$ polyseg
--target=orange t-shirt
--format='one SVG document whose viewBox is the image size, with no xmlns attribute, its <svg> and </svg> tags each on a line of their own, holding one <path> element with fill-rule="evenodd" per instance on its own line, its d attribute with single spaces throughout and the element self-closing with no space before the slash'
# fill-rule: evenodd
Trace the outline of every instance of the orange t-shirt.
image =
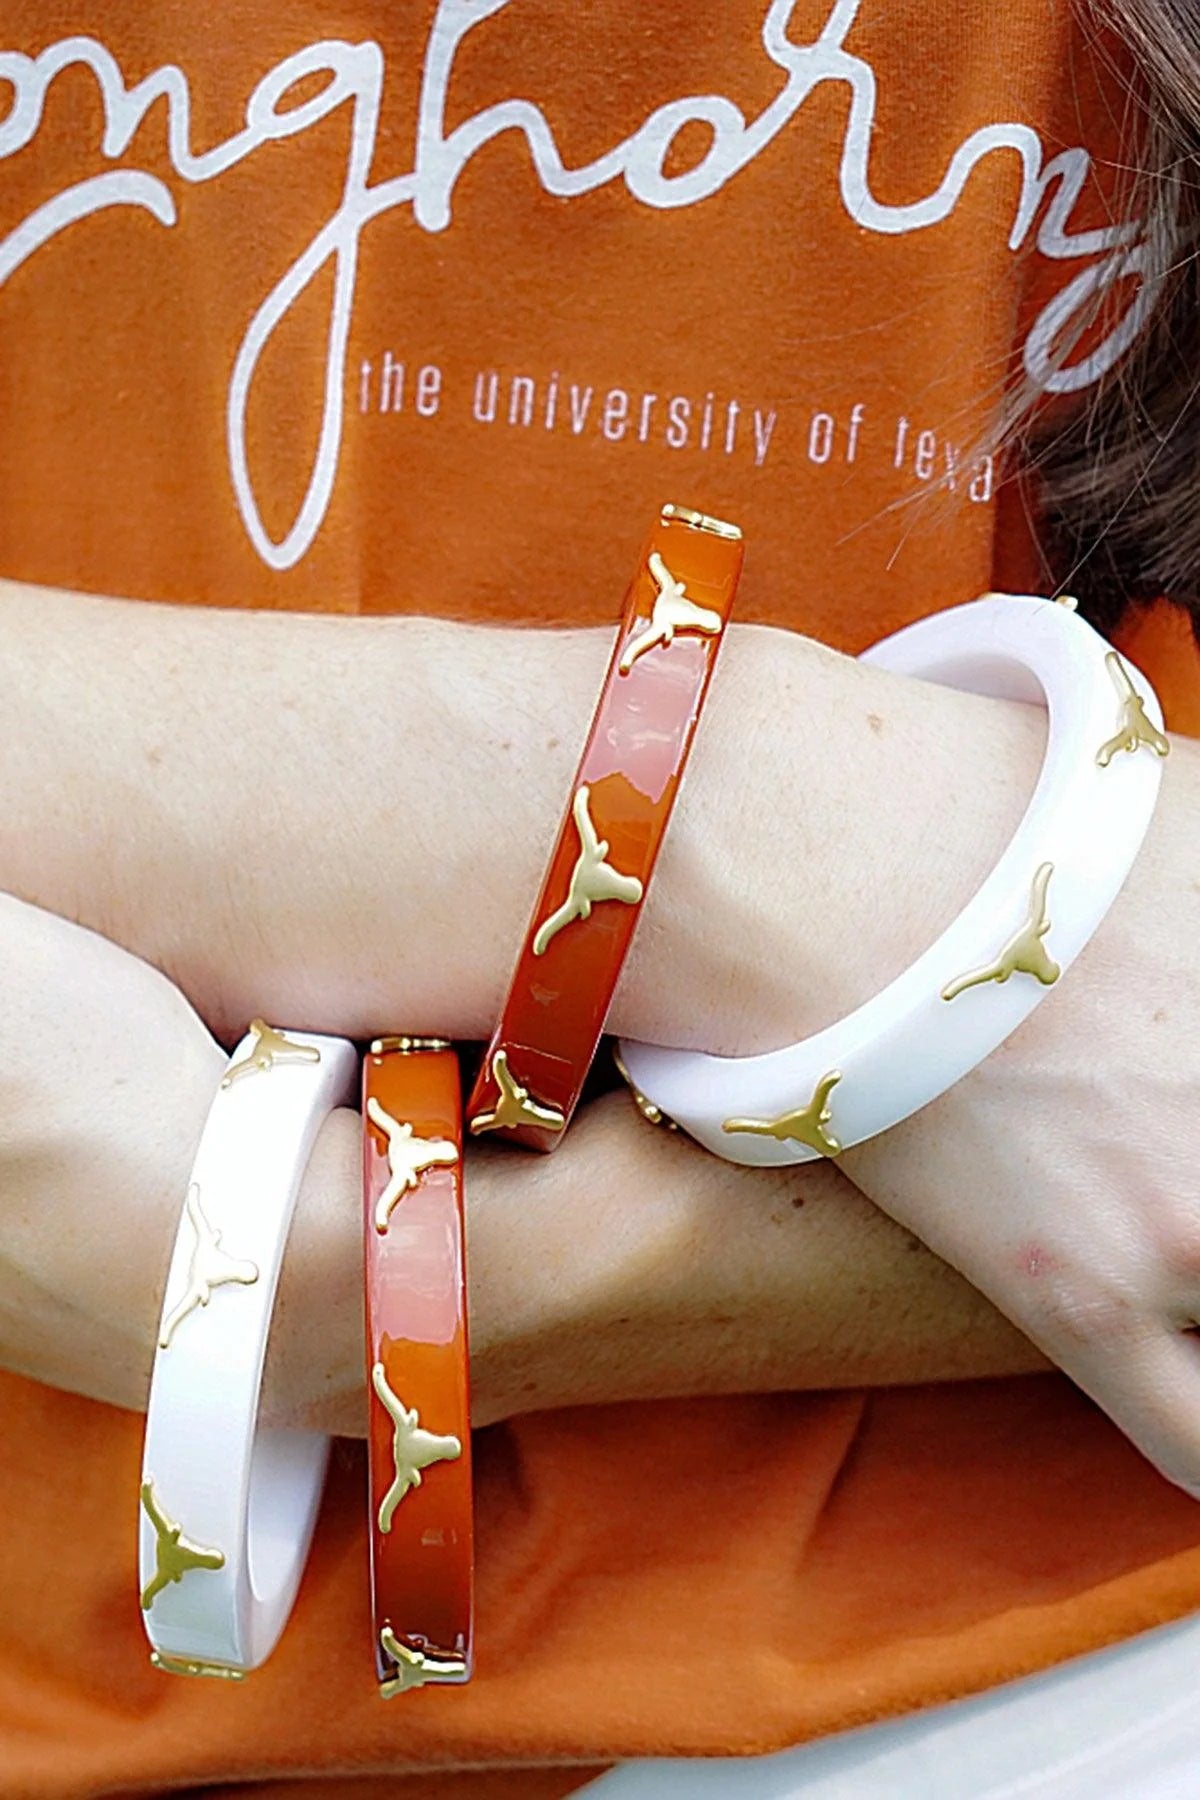
<svg viewBox="0 0 1200 1800">
<path fill-rule="evenodd" d="M 1021 504 L 976 448 L 996 382 L 1015 360 L 1040 376 L 1120 231 L 1097 171 L 1119 157 L 1120 87 L 1066 7 L 1035 0 L 743 0 L 736 4 L 456 0 L 198 8 L 172 0 L 8 0 L 0 75 L 0 573 L 27 581 L 222 605 L 427 612 L 493 620 L 611 621 L 648 517 L 668 497 L 739 519 L 749 540 L 740 616 L 808 630 L 851 652 L 913 618 L 991 587 L 1043 584 Z M 522 1419 L 478 1434 L 479 1673 L 470 1688 L 381 1705 L 368 1675 L 362 1447 L 339 1445 L 308 1575 L 280 1650 L 244 1687 L 166 1680 L 148 1664 L 134 1578 L 140 1421 L 6 1376 L 0 1379 L 0 1791 L 29 1800 L 200 1786 L 233 1795 L 261 1782 L 324 1800 L 405 1792 L 404 1770 L 524 1761 L 588 1765 L 642 1753 L 757 1752 L 974 1690 L 1184 1613 L 1200 1599 L 1200 1517 L 1064 1379 L 595 1408 Z M 1200 662 L 1183 622 L 1164 609 L 1139 621 L 1129 647 L 1160 685 L 1176 728 L 1200 730 Z M 1135 294 L 1051 383 L 1081 393 L 1136 327 Z M 574 1775 L 488 1777 L 495 1795 L 565 1793 Z M 477 1777 L 424 1774 L 415 1792 L 475 1795 Z"/>
</svg>

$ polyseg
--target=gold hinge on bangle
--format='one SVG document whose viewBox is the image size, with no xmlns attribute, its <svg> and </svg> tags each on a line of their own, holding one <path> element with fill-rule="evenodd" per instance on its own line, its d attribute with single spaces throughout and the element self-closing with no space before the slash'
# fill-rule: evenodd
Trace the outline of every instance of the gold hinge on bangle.
<svg viewBox="0 0 1200 1800">
<path fill-rule="evenodd" d="M 653 1125 L 674 1131 L 679 1131 L 678 1124 L 666 1114 L 639 1089 L 633 1080 L 614 1042 L 612 1050 L 613 1061 L 628 1090 L 634 1105 L 641 1116 Z"/>
<path fill-rule="evenodd" d="M 194 1677 L 207 1677 L 233 1681 L 245 1680 L 245 1671 L 224 1665 L 196 1660 L 187 1660 L 173 1658 L 153 1649 L 150 1654 L 150 1662 L 154 1668 L 177 1676 Z"/>
<path fill-rule="evenodd" d="M 722 538 L 735 541 L 741 540 L 743 534 L 739 527 L 693 509 L 666 503 L 661 509 L 660 518 L 665 523 L 678 522 L 698 530 L 709 532 Z"/>
</svg>

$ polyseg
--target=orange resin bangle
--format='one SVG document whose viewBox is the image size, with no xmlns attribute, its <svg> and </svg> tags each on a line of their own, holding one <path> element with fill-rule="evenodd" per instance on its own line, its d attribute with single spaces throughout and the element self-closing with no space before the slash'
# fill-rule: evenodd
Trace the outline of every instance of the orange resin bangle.
<svg viewBox="0 0 1200 1800">
<path fill-rule="evenodd" d="M 471 1677 L 473 1601 L 473 1527 L 463 1209 L 461 1104 L 457 1060 L 449 1045 L 437 1039 L 383 1038 L 373 1041 L 363 1065 L 364 1213 L 372 1609 L 376 1668 L 384 1698 L 429 1683 L 463 1683 Z"/>
<path fill-rule="evenodd" d="M 505 1140 L 543 1151 L 553 1150 L 573 1113 L 597 1046 L 677 793 L 739 577 L 744 548 L 739 528 L 683 508 L 667 505 L 651 533 L 627 595 L 619 634 L 560 831 L 503 1008 L 466 1110 L 472 1133 L 498 1131 Z"/>
</svg>

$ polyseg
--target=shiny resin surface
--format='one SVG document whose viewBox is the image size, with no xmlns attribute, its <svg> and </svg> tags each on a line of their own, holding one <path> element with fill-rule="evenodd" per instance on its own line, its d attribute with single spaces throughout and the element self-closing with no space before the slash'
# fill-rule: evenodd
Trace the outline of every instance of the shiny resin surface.
<svg viewBox="0 0 1200 1800">
<path fill-rule="evenodd" d="M 739 538 L 661 516 L 646 544 L 627 595 L 617 641 L 559 835 L 528 927 L 501 1017 L 466 1109 L 471 1128 L 533 1149 L 553 1150 L 570 1120 L 596 1048 L 671 814 L 740 574 L 744 546 Z M 609 869 L 641 886 L 642 901 L 603 897 L 571 916 L 572 888 L 583 844 L 576 808 L 583 788 L 589 817 Z M 510 1086 L 527 1095 L 532 1107 L 515 1123 L 489 1123 L 494 1114 L 506 1115 L 495 1064 L 498 1051 Z M 655 629 L 670 620 L 673 589 L 664 592 L 664 573 L 681 586 L 685 597 L 675 611 L 685 621 L 654 642 Z M 538 954 L 536 946 L 550 923 L 567 916 Z M 560 1115 L 561 1125 L 540 1122 L 536 1108 Z M 695 607 L 706 616 L 693 625 Z M 507 1117 L 518 1113 L 510 1098 Z"/>
<path fill-rule="evenodd" d="M 470 1673 L 473 1594 L 473 1551 L 467 1324 L 463 1229 L 460 1090 L 457 1059 L 450 1049 L 370 1052 L 364 1060 L 364 1233 L 369 1431 L 371 1573 L 377 1669 L 381 1679 L 394 1675 L 395 1668 L 379 1647 L 384 1626 L 415 1650 L 463 1660 L 459 1680 Z M 367 1116 L 373 1100 L 395 1124 L 413 1129 L 389 1158 L 389 1137 Z M 389 1210 L 384 1230 L 377 1223 L 381 1197 L 410 1179 Z M 386 1532 L 380 1528 L 381 1507 L 399 1490 Z M 457 1159 L 419 1166 L 427 1156 L 446 1157 L 448 1145 L 458 1148 Z M 389 1400 L 382 1399 L 373 1374 L 382 1366 Z M 404 1469 L 419 1478 L 405 1487 Z M 457 1454 L 448 1453 L 447 1440 L 458 1443 Z"/>
</svg>

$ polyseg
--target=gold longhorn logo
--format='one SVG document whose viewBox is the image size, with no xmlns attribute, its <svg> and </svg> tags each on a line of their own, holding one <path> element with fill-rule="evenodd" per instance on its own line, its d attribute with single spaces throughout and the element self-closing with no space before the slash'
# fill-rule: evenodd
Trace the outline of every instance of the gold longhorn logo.
<svg viewBox="0 0 1200 1800">
<path fill-rule="evenodd" d="M 573 922 L 589 918 L 593 904 L 616 900 L 628 904 L 640 903 L 644 891 L 642 882 L 635 877 L 621 873 L 606 861 L 610 846 L 608 840 L 599 837 L 591 817 L 589 788 L 583 784 L 575 794 L 572 811 L 581 848 L 571 876 L 567 900 L 540 925 L 533 939 L 533 954 L 542 956 L 555 936 Z"/>
<path fill-rule="evenodd" d="M 1115 755 L 1122 751 L 1134 753 L 1142 746 L 1150 747 L 1159 757 L 1166 757 L 1170 748 L 1169 739 L 1153 725 L 1146 713 L 1144 699 L 1139 695 L 1121 658 L 1115 651 L 1109 651 L 1104 659 L 1116 687 L 1121 707 L 1117 732 L 1100 747 L 1095 761 L 1102 767 L 1107 767 Z"/>
<path fill-rule="evenodd" d="M 391 1418 L 394 1428 L 393 1444 L 394 1478 L 379 1508 L 378 1525 L 382 1533 L 390 1532 L 394 1512 L 410 1490 L 421 1485 L 423 1471 L 438 1462 L 457 1459 L 462 1453 L 462 1443 L 456 1436 L 436 1434 L 421 1428 L 417 1409 L 408 1409 L 389 1386 L 383 1364 L 376 1362 L 372 1370 L 372 1383 L 376 1394 Z"/>
<path fill-rule="evenodd" d="M 385 1625 L 380 1631 L 380 1646 L 395 1666 L 395 1675 L 380 1684 L 380 1695 L 386 1699 L 435 1682 L 462 1682 L 468 1669 L 464 1658 L 439 1651 L 422 1651 L 413 1648 L 397 1637 L 391 1627 Z"/>
<path fill-rule="evenodd" d="M 772 1120 L 740 1119 L 725 1120 L 722 1128 L 725 1133 L 744 1133 L 801 1143 L 828 1157 L 835 1157 L 841 1153 L 842 1146 L 838 1139 L 826 1130 L 831 1118 L 829 1096 L 833 1088 L 842 1079 L 840 1071 L 831 1071 L 822 1077 L 807 1105 L 783 1114 Z"/>
<path fill-rule="evenodd" d="M 197 1544 L 183 1535 L 182 1529 L 165 1514 L 155 1497 L 152 1479 L 146 1479 L 141 1486 L 140 1494 L 142 1506 L 154 1530 L 156 1538 L 156 1572 L 141 1593 L 140 1603 L 143 1610 L 149 1610 L 158 1594 L 170 1584 L 180 1582 L 185 1574 L 195 1569 L 215 1571 L 224 1567 L 226 1559 L 222 1551 Z"/>
<path fill-rule="evenodd" d="M 250 1022 L 249 1032 L 255 1040 L 253 1046 L 241 1060 L 231 1064 L 220 1085 L 225 1090 L 247 1076 L 268 1072 L 278 1064 L 320 1061 L 320 1050 L 315 1046 L 299 1044 L 287 1038 L 283 1033 L 268 1026 L 264 1020 L 257 1018 Z"/>
<path fill-rule="evenodd" d="M 367 1103 L 367 1116 L 387 1140 L 386 1154 L 391 1178 L 376 1203 L 374 1221 L 376 1231 L 386 1233 L 392 1210 L 405 1193 L 416 1188 L 423 1173 L 433 1167 L 454 1165 L 458 1160 L 458 1149 L 454 1142 L 442 1138 L 427 1139 L 416 1136 L 410 1123 L 397 1121 L 390 1116 L 375 1097 L 371 1096 Z"/>
<path fill-rule="evenodd" d="M 499 1096 L 492 1110 L 475 1115 L 469 1124 L 472 1135 L 493 1129 L 532 1126 L 555 1132 L 561 1131 L 565 1124 L 564 1114 L 557 1108 L 537 1102 L 510 1071 L 507 1051 L 502 1048 L 496 1051 L 492 1059 L 491 1074 L 499 1090 Z"/>
<path fill-rule="evenodd" d="M 1047 987 L 1057 981 L 1062 970 L 1050 955 L 1043 941 L 1051 928 L 1047 907 L 1047 889 L 1054 865 L 1047 862 L 1039 867 L 1033 879 L 1028 919 L 991 963 L 956 978 L 941 990 L 942 1000 L 951 1001 L 969 988 L 994 981 L 1002 985 L 1015 973 L 1029 974 Z"/>
<path fill-rule="evenodd" d="M 252 1261 L 234 1258 L 221 1248 L 222 1233 L 210 1226 L 201 1207 L 199 1186 L 194 1182 L 189 1188 L 185 1202 L 185 1213 L 194 1235 L 194 1244 L 189 1262 L 186 1288 L 182 1297 L 163 1322 L 159 1340 L 160 1349 L 168 1349 L 179 1325 L 195 1308 L 206 1308 L 216 1287 L 228 1284 L 253 1285 L 259 1278 L 258 1266 Z"/>
<path fill-rule="evenodd" d="M 629 642 L 618 664 L 620 674 L 627 675 L 639 658 L 658 647 L 671 645 L 676 634 L 713 636 L 719 633 L 723 622 L 720 613 L 699 605 L 687 595 L 684 583 L 671 573 L 659 552 L 653 551 L 648 560 L 648 566 L 658 589 L 648 626 Z"/>
</svg>

